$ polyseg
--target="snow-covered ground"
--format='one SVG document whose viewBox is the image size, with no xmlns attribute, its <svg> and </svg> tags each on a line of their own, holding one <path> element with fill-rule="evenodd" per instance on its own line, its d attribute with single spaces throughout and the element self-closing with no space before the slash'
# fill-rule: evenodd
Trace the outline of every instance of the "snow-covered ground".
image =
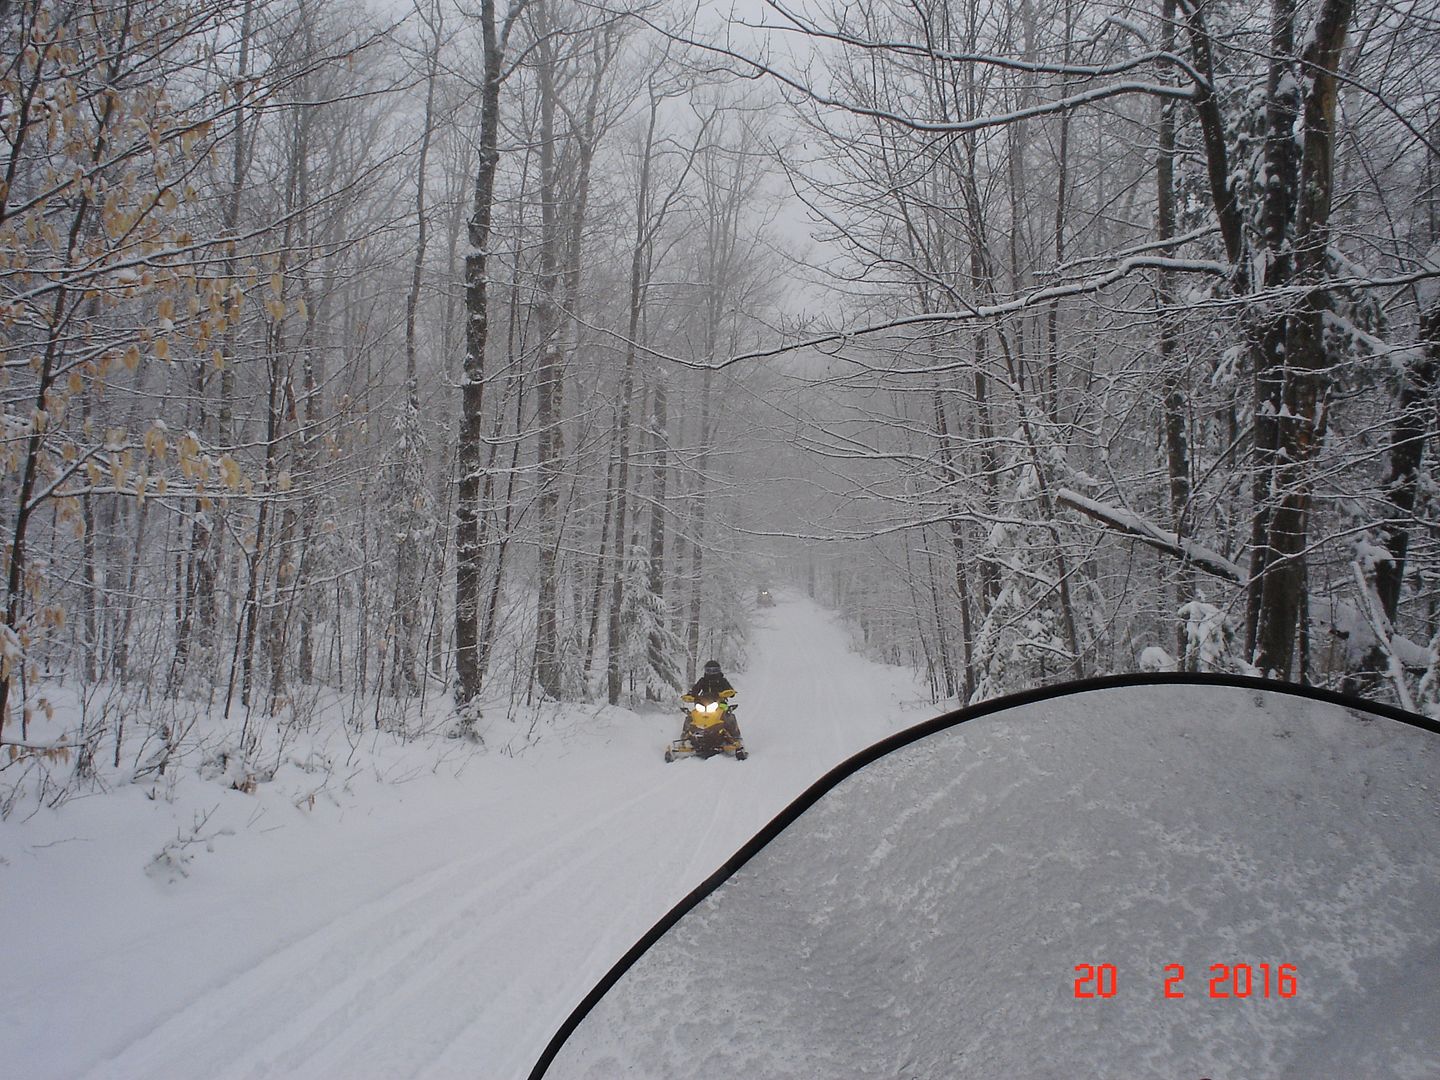
<svg viewBox="0 0 1440 1080">
<path fill-rule="evenodd" d="M 525 1076 L 554 1030 L 594 982 L 644 931 L 816 778 L 856 750 L 931 713 L 910 673 L 873 664 L 848 652 L 845 628 L 807 601 L 780 596 L 778 606 L 758 613 L 748 671 L 733 673 L 750 760 L 661 761 L 663 745 L 678 733 L 679 714 L 573 707 L 545 722 L 539 744 L 517 755 L 463 749 L 456 743 L 329 747 L 341 778 L 310 798 L 317 778 L 293 767 L 248 795 L 192 775 L 154 799 L 151 787 L 129 786 L 0 824 L 0 1054 L 11 1077 L 462 1077 L 496 1080 Z M 173 859 L 153 861 L 169 842 Z"/>
<path fill-rule="evenodd" d="M 1227 687 L 1094 692 L 1030 704 L 925 739 L 848 779 L 696 912 L 745 908 L 701 923 L 690 976 L 711 981 L 688 997 L 730 1001 L 726 1056 L 705 1054 L 675 1018 L 676 970 L 662 971 L 659 994 L 618 1005 L 625 1023 L 599 1021 L 604 1062 L 584 1075 L 741 1076 L 1068 1077 L 1076 1073 L 1133 1077 L 1434 1077 L 1440 1056 L 1432 1022 L 1440 997 L 1440 741 L 1424 732 L 1293 697 Z M 756 616 L 749 670 L 734 673 L 750 760 L 662 761 L 680 714 L 569 706 L 529 730 L 529 722 L 490 718 L 485 749 L 437 737 L 402 744 L 385 735 L 318 747 L 297 739 L 274 778 L 245 794 L 193 767 L 0 822 L 0 1055 L 6 1077 L 412 1077 L 523 1078 L 575 1004 L 644 932 L 814 780 L 851 754 L 933 712 L 910 674 L 849 653 L 847 629 L 807 600 L 784 597 Z M 1216 1001 L 1206 992 L 1213 963 L 1298 964 L 1298 996 Z M 1075 963 L 1115 964 L 1121 990 L 1112 1001 L 1075 998 Z M 1185 964 L 1184 1001 L 1163 996 L 1169 964 Z M 904 994 L 921 982 L 936 1021 Z"/>
</svg>

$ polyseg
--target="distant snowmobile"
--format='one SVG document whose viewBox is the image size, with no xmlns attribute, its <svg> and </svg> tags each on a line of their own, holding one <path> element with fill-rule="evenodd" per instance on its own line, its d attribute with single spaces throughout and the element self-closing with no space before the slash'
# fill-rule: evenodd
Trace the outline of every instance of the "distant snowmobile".
<svg viewBox="0 0 1440 1080">
<path fill-rule="evenodd" d="M 757 604 L 761 607 L 773 607 L 775 603 L 773 596 L 768 589 L 761 588 L 757 595 Z"/>
<path fill-rule="evenodd" d="M 736 692 L 732 689 L 722 691 L 717 695 L 703 694 L 699 696 L 687 693 L 680 699 L 688 704 L 687 714 L 681 737 L 670 744 L 665 751 L 665 762 L 672 762 L 679 757 L 690 755 L 706 758 L 719 754 L 730 754 L 737 760 L 744 760 L 749 756 L 733 720 L 729 715 L 729 700 Z"/>
</svg>

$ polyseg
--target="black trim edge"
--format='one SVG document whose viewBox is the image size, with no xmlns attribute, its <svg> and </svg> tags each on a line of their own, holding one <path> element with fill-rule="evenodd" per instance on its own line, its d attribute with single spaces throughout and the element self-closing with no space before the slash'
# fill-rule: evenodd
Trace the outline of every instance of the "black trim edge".
<svg viewBox="0 0 1440 1080">
<path fill-rule="evenodd" d="M 788 805 L 718 869 L 680 901 L 613 965 L 564 1021 L 529 1074 L 528 1080 L 541 1080 L 567 1040 L 594 1007 L 640 957 L 687 914 L 834 787 L 859 770 L 894 751 L 933 734 L 1000 711 L 1071 695 L 1109 689 L 1154 686 L 1219 686 L 1284 694 L 1361 711 L 1440 735 L 1440 721 L 1384 704 L 1326 689 L 1254 677 L 1214 674 L 1147 673 L 1103 676 L 1044 686 L 960 708 L 890 735 L 835 766 Z"/>
</svg>

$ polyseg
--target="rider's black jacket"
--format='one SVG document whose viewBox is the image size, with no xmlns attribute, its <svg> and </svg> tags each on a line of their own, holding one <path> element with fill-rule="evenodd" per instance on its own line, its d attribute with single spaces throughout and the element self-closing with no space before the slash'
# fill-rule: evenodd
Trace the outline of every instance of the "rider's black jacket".
<svg viewBox="0 0 1440 1080">
<path fill-rule="evenodd" d="M 716 699 L 722 691 L 729 690 L 733 692 L 734 688 L 723 674 L 702 674 L 701 678 L 694 685 L 689 692 L 693 697 Z"/>
</svg>

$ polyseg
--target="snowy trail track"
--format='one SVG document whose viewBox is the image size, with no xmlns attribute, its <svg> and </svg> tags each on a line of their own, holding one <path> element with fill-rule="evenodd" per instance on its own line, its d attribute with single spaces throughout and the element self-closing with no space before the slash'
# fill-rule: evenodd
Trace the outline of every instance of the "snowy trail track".
<svg viewBox="0 0 1440 1080">
<path fill-rule="evenodd" d="M 518 758 L 482 757 L 457 781 L 425 777 L 426 810 L 386 819 L 383 811 L 307 837 L 289 838 L 284 872 L 257 858 L 248 875 L 145 938 L 143 950 L 117 928 L 114 945 L 57 967 L 57 985 L 41 988 L 40 1000 L 61 1013 L 121 1000 L 118 1019 L 95 1026 L 76 1016 L 72 1040 L 57 1048 L 21 1027 L 22 1075 L 95 1077 L 465 1077 L 498 1080 L 525 1076 L 556 1027 L 595 981 L 656 920 L 815 779 L 853 752 L 926 715 L 911 675 L 849 654 L 843 629 L 807 600 L 785 600 L 758 614 L 748 671 L 734 672 L 750 759 L 662 762 L 663 744 L 678 733 L 680 714 L 606 714 L 603 731 L 571 736 Z M 184 904 L 188 880 L 152 902 Z M 62 979 L 85 981 L 80 1005 L 74 1004 Z M 3 995 L 0 1016 L 26 1011 Z"/>
</svg>

